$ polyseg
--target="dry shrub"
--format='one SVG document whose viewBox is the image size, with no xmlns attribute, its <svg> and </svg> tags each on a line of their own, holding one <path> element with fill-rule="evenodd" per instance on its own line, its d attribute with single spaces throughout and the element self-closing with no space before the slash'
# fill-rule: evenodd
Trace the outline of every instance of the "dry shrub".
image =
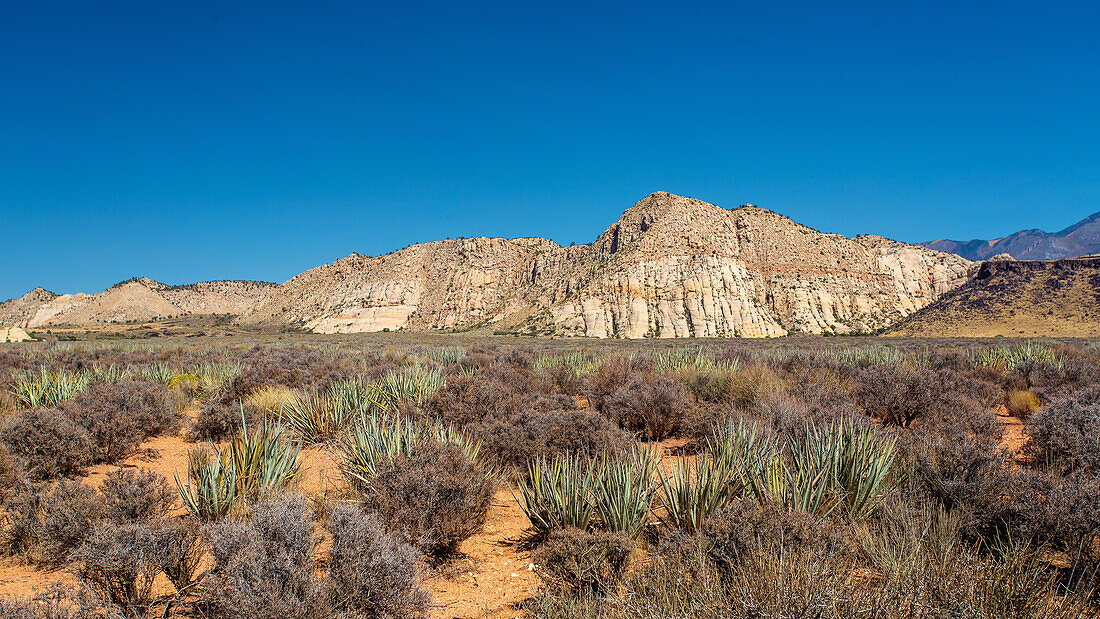
<svg viewBox="0 0 1100 619">
<path fill-rule="evenodd" d="M 730 380 L 728 400 L 732 406 L 743 409 L 752 409 L 756 404 L 759 398 L 782 387 L 782 383 L 771 368 L 765 365 L 751 364 L 742 367 L 731 375 Z"/>
<path fill-rule="evenodd" d="M 105 509 L 102 499 L 94 489 L 75 481 L 64 480 L 46 485 L 22 483 L 10 500 L 3 538 L 9 552 L 24 555 L 36 564 L 47 566 L 59 566 L 66 562 L 70 554 L 105 516 Z"/>
<path fill-rule="evenodd" d="M 595 456 L 602 453 L 626 451 L 633 442 L 633 438 L 602 415 L 589 411 L 561 410 L 544 411 L 527 410 L 506 420 L 496 420 L 478 428 L 475 435 L 482 441 L 482 454 L 507 469 L 523 469 L 529 460 L 537 457 L 550 458 L 558 454 L 569 453 L 584 456 Z"/>
<path fill-rule="evenodd" d="M 7 444 L 0 442 L 0 508 L 3 508 L 20 483 L 26 480 L 26 472 L 24 462 L 12 454 Z"/>
<path fill-rule="evenodd" d="M 717 566 L 728 573 L 740 566 L 745 557 L 753 553 L 764 552 L 780 557 L 786 553 L 805 551 L 825 555 L 843 554 L 849 551 L 844 528 L 831 522 L 800 511 L 787 511 L 773 506 L 761 507 L 755 502 L 737 501 L 717 515 L 705 521 L 700 532 L 706 554 Z"/>
<path fill-rule="evenodd" d="M 629 381 L 619 389 L 605 402 L 603 410 L 606 415 L 625 429 L 641 433 L 644 438 L 650 440 L 660 440 L 666 438 L 679 429 L 681 422 L 689 405 L 686 391 L 680 383 L 666 377 L 647 373 L 638 373 L 632 375 Z"/>
<path fill-rule="evenodd" d="M 422 587 L 418 553 L 414 548 L 395 539 L 374 516 L 365 514 L 355 505 L 342 504 L 335 507 L 328 524 L 333 539 L 329 554 L 327 585 L 332 612 L 364 617 L 425 619 L 430 615 L 431 595 Z"/>
<path fill-rule="evenodd" d="M 247 405 L 243 406 L 239 401 L 224 401 L 220 399 L 216 399 L 201 408 L 189 427 L 187 433 L 187 438 L 193 441 L 222 441 L 236 433 L 242 428 L 242 419 L 251 427 L 260 420 L 262 416 L 256 408 Z"/>
<path fill-rule="evenodd" d="M 343 352 L 323 351 L 312 347 L 268 346 L 257 346 L 238 356 L 243 368 L 233 379 L 221 398 L 224 402 L 245 401 L 251 395 L 263 387 L 277 385 L 302 391 L 323 390 L 331 384 L 349 377 L 355 373 L 353 360 Z"/>
<path fill-rule="evenodd" d="M 1092 386 L 1050 403 L 1047 407 L 1032 417 L 1027 426 L 1027 433 L 1030 437 L 1026 449 L 1031 459 L 1065 474 L 1076 471 L 1081 471 L 1090 475 L 1100 475 L 1100 386 Z"/>
<path fill-rule="evenodd" d="M 445 424 L 451 424 L 457 427 L 465 427 L 476 424 L 488 419 L 508 418 L 522 411 L 520 398 L 508 391 L 500 381 L 492 379 L 481 373 L 449 377 L 442 387 L 437 391 L 428 405 L 429 412 Z"/>
<path fill-rule="evenodd" d="M 78 574 L 83 582 L 126 617 L 137 619 L 144 617 L 152 598 L 153 582 L 158 572 L 155 539 L 151 529 L 144 523 L 117 524 L 107 523 L 90 531 L 72 558 L 79 563 Z"/>
<path fill-rule="evenodd" d="M 314 575 L 312 556 L 317 542 L 313 532 L 313 524 L 304 497 L 282 496 L 274 501 L 255 505 L 249 520 L 225 520 L 206 526 L 204 534 L 214 561 L 213 574 L 203 580 L 196 606 L 204 616 L 214 618 L 234 618 L 246 616 L 256 619 L 311 619 L 327 616 L 324 593 Z"/>
<path fill-rule="evenodd" d="M 1041 398 L 1035 393 L 1031 391 L 1021 390 L 1017 390 L 1009 393 L 1006 399 L 1006 407 L 1009 414 L 1014 417 L 1021 419 L 1026 419 L 1032 414 L 1040 410 L 1042 403 Z"/>
<path fill-rule="evenodd" d="M 202 539 L 198 522 L 190 518 L 157 521 L 153 529 L 155 556 L 158 567 L 178 590 L 182 590 L 193 582 L 195 572 L 203 555 Z"/>
<path fill-rule="evenodd" d="M 116 523 L 121 524 L 137 521 L 146 521 L 165 518 L 175 503 L 178 496 L 177 491 L 162 475 L 149 470 L 120 469 L 109 473 L 99 489 L 104 501 L 107 518 Z"/>
<path fill-rule="evenodd" d="M 905 366 L 885 365 L 872 365 L 859 372 L 856 393 L 859 403 L 867 413 L 886 424 L 907 428 L 920 418 L 922 427 L 959 426 L 974 432 L 977 428 L 971 426 L 1002 397 L 994 386 L 947 369 L 933 371 L 917 370 Z"/>
<path fill-rule="evenodd" d="M 38 408 L 23 411 L 6 419 L 0 429 L 0 440 L 7 446 L 11 453 L 25 462 L 26 472 L 32 480 L 44 480 L 81 473 L 86 467 L 94 463 L 95 445 L 86 430 L 62 412 L 55 409 L 45 409 Z"/>
<path fill-rule="evenodd" d="M 81 394 L 63 403 L 63 410 L 84 427 L 97 447 L 96 462 L 114 463 L 134 453 L 146 438 L 175 428 L 177 424 L 176 407 L 171 403 L 166 386 L 144 379 L 135 378 L 113 384 L 97 383 Z"/>
<path fill-rule="evenodd" d="M 494 484 L 457 446 L 447 443 L 425 442 L 406 455 L 400 455 L 381 465 L 374 480 L 365 488 L 361 501 L 366 510 L 376 514 L 392 530 L 431 557 L 442 558 L 454 553 L 461 542 L 482 529 L 493 497 Z"/>
<path fill-rule="evenodd" d="M 604 532 L 592 532 L 572 528 L 555 530 L 533 553 L 533 560 L 543 581 L 552 589 L 576 595 L 609 593 L 614 590 L 626 571 L 635 544 L 627 535 Z"/>
<path fill-rule="evenodd" d="M 615 355 L 601 358 L 594 372 L 587 378 L 585 387 L 586 395 L 591 406 L 599 412 L 604 413 L 608 402 L 614 394 L 624 387 L 628 382 L 635 369 L 633 361 L 625 356 Z"/>
</svg>

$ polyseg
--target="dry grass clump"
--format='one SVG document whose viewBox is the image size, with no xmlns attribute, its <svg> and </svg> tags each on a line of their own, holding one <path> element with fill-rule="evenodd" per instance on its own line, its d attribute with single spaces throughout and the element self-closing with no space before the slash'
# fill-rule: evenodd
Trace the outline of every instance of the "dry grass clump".
<svg viewBox="0 0 1100 619">
<path fill-rule="evenodd" d="M 1006 407 L 1009 414 L 1014 417 L 1022 419 L 1026 419 L 1032 414 L 1040 410 L 1042 406 L 1042 399 L 1035 393 L 1031 391 L 1021 390 L 1016 390 L 1009 393 L 1006 399 Z"/>
</svg>

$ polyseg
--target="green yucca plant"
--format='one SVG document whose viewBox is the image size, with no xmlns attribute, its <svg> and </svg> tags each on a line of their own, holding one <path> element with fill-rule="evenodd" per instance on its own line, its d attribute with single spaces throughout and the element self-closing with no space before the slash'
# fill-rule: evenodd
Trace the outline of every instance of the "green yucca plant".
<svg viewBox="0 0 1100 619">
<path fill-rule="evenodd" d="M 349 484 L 360 490 L 366 488 L 376 476 L 379 465 L 400 455 L 409 453 L 422 443 L 429 441 L 451 443 L 457 445 L 467 457 L 489 475 L 495 474 L 480 458 L 480 442 L 471 439 L 469 435 L 450 426 L 419 424 L 409 418 L 388 414 L 363 415 L 344 431 L 331 448 L 343 476 Z"/>
<path fill-rule="evenodd" d="M 300 468 L 299 455 L 301 447 L 292 443 L 285 434 L 282 424 L 265 419 L 253 432 L 248 428 L 242 408 L 242 427 L 228 447 L 235 474 L 238 495 L 253 499 L 268 496 L 283 489 L 294 480 Z"/>
<path fill-rule="evenodd" d="M 144 367 L 139 370 L 139 374 L 147 379 L 167 386 L 171 386 L 178 373 L 176 370 L 167 364 L 160 362 L 156 362 Z"/>
<path fill-rule="evenodd" d="M 107 365 L 93 364 L 90 371 L 92 380 L 96 382 L 109 383 L 117 383 L 122 381 L 129 377 L 133 372 L 128 368 L 114 364 Z"/>
<path fill-rule="evenodd" d="M 44 365 L 36 372 L 23 372 L 14 374 L 12 392 L 21 408 L 54 407 L 84 391 L 92 381 L 93 376 L 90 371 L 72 372 L 62 369 L 51 371 Z"/>
<path fill-rule="evenodd" d="M 667 527 L 691 533 L 696 532 L 707 518 L 717 513 L 733 499 L 739 497 L 744 490 L 743 479 L 727 459 L 717 459 L 705 452 L 693 458 L 681 458 L 670 462 L 667 466 L 663 466 L 660 487 L 660 518 Z"/>
<path fill-rule="evenodd" d="M 568 528 L 587 529 L 592 519 L 596 508 L 590 498 L 594 482 L 594 466 L 573 456 L 559 455 L 550 460 L 541 457 L 529 462 L 527 478 L 521 478 L 518 484 L 520 494 L 517 501 L 538 534 L 544 534 L 557 529 Z"/>
<path fill-rule="evenodd" d="M 385 373 L 377 386 L 377 393 L 380 405 L 390 410 L 403 402 L 409 402 L 418 406 L 425 404 L 443 384 L 442 372 L 437 368 L 431 369 L 416 365 L 410 365 L 398 370 L 392 370 Z"/>
<path fill-rule="evenodd" d="M 202 362 L 192 375 L 196 378 L 198 393 L 202 398 L 216 393 L 224 389 L 240 372 L 242 368 L 239 362 Z"/>
<path fill-rule="evenodd" d="M 298 440 L 307 444 L 324 442 L 336 438 L 347 424 L 354 411 L 346 407 L 346 398 L 338 405 L 330 393 L 328 397 L 312 392 L 302 393 L 298 392 L 287 402 L 280 405 L 278 418 L 286 422 Z"/>
<path fill-rule="evenodd" d="M 465 355 L 465 349 L 457 346 L 449 346 L 445 347 L 431 348 L 423 351 L 423 357 L 435 364 L 442 367 L 455 364 Z"/>
<path fill-rule="evenodd" d="M 200 447 L 189 452 L 187 479 L 186 484 L 181 480 L 177 472 L 174 476 L 177 490 L 186 508 L 195 516 L 203 521 L 215 520 L 228 515 L 237 499 L 237 478 L 235 466 L 228 450 L 224 450 L 212 447 Z"/>
<path fill-rule="evenodd" d="M 786 453 L 778 452 L 754 475 L 748 476 L 749 488 L 761 504 L 772 504 L 788 510 L 798 511 L 822 517 L 826 516 L 836 509 L 842 498 L 837 491 L 833 474 L 839 446 L 838 442 L 830 440 L 826 433 L 816 428 L 807 428 L 804 438 L 788 441 Z"/>
<path fill-rule="evenodd" d="M 606 454 L 594 464 L 591 497 L 595 509 L 607 530 L 626 534 L 633 537 L 641 531 L 657 490 L 655 475 L 660 457 L 657 450 L 635 448 L 628 456 L 615 456 Z"/>
<path fill-rule="evenodd" d="M 880 504 L 893 488 L 896 481 L 894 473 L 895 439 L 884 435 L 871 426 L 859 426 L 849 419 L 832 425 L 826 430 L 830 440 L 838 443 L 833 464 L 832 476 L 846 509 L 851 517 L 857 520 L 864 520 Z"/>
</svg>

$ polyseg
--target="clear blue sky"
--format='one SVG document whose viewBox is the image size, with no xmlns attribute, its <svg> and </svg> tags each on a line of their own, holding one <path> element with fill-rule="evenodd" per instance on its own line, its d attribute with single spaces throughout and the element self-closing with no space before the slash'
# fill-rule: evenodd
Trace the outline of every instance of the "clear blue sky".
<svg viewBox="0 0 1100 619">
<path fill-rule="evenodd" d="M 666 190 L 729 206 L 751 201 L 826 232 L 880 234 L 906 241 L 999 236 L 1022 228 L 1060 229 L 1100 209 L 1100 13 L 1096 2 L 761 2 L 757 3 L 387 2 L 42 2 L 7 3 L 0 14 L 0 145 L 0 300 L 41 285 L 58 292 L 95 291 L 137 274 L 172 283 L 225 278 L 284 280 L 301 271 L 357 251 L 376 255 L 419 241 L 460 236 L 546 236 L 564 244 L 589 242 L 633 203 L 654 190 Z"/>
</svg>

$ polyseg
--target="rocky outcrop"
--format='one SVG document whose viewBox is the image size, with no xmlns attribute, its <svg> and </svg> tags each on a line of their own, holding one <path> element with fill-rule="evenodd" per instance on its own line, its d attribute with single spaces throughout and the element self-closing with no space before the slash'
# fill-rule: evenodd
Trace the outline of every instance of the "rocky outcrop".
<svg viewBox="0 0 1100 619">
<path fill-rule="evenodd" d="M 233 314 L 249 325 L 294 326 L 327 334 L 403 329 L 416 331 L 486 329 L 521 333 L 599 337 L 770 337 L 792 333 L 848 333 L 878 330 L 916 311 L 964 282 L 973 264 L 957 256 L 873 236 L 851 238 L 818 232 L 767 210 L 748 205 L 731 209 L 659 191 L 636 203 L 590 244 L 567 247 L 539 238 L 502 239 L 498 238 L 453 239 L 417 244 L 380 257 L 355 254 L 299 274 L 280 286 L 251 282 L 209 282 L 174 288 L 145 278 L 126 281 L 98 294 L 54 295 L 41 289 L 0 306 L 0 324 L 16 326 L 108 323 L 189 314 Z"/>
<path fill-rule="evenodd" d="M 987 337 L 1003 336 L 1088 337 L 1100 336 L 1100 257 L 1043 261 L 990 260 L 982 263 L 968 282 L 891 327 L 887 334 L 910 336 Z"/>
<path fill-rule="evenodd" d="M 320 332 L 351 332 L 401 328 L 419 330 L 487 327 L 518 332 L 599 337 L 767 337 L 796 332 L 859 332 L 877 329 L 911 313 L 965 281 L 971 263 L 959 257 L 871 236 L 854 238 L 820 233 L 769 211 L 751 206 L 729 209 L 659 191 L 638 202 L 591 244 L 565 248 L 544 239 L 459 239 L 420 244 L 378 258 L 354 255 L 299 275 L 277 289 L 242 319 L 249 322 L 293 323 Z"/>
<path fill-rule="evenodd" d="M 118 284 L 100 293 L 92 294 L 79 293 L 58 295 L 38 288 L 17 299 L 0 304 L 0 325 L 36 328 L 58 325 L 91 325 L 133 321 L 143 321 L 190 314 L 226 314 L 239 315 L 257 304 L 276 284 L 260 282 L 226 281 L 203 282 L 184 286 L 169 286 L 147 278 L 135 278 Z"/>
</svg>

